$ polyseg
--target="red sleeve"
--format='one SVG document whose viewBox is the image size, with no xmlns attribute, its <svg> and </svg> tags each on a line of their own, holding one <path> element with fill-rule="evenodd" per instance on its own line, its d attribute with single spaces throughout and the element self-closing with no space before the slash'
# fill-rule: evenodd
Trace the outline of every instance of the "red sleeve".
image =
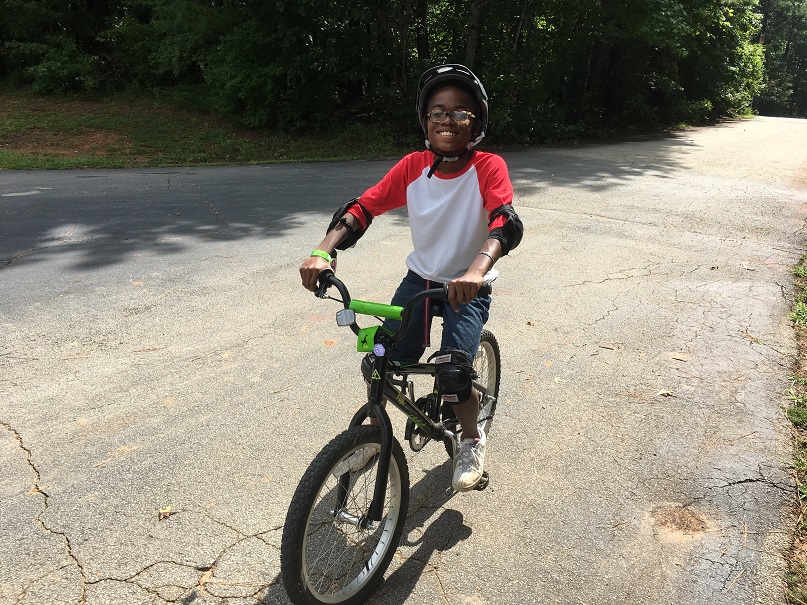
<svg viewBox="0 0 807 605">
<path fill-rule="evenodd" d="M 497 208 L 506 204 L 512 204 L 513 198 L 513 188 L 505 161 L 498 155 L 487 153 L 479 153 L 476 168 L 479 175 L 480 185 L 480 191 L 485 209 L 488 211 L 488 215 Z M 501 216 L 488 226 L 490 230 L 498 227 L 502 227 L 507 220 L 505 216 Z"/>
<path fill-rule="evenodd" d="M 424 166 L 428 166 L 428 159 L 424 152 L 416 152 L 406 156 L 395 165 L 384 177 L 381 181 L 361 195 L 359 199 L 360 204 L 374 217 L 390 210 L 404 206 L 406 202 L 406 192 L 409 185 L 422 174 Z M 363 212 L 354 205 L 348 210 L 361 224 L 363 229 L 367 227 Z"/>
</svg>

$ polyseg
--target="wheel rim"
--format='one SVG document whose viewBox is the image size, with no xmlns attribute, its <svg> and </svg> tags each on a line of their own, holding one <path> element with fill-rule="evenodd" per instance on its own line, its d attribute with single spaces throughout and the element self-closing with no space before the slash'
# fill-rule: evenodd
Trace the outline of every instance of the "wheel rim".
<svg viewBox="0 0 807 605">
<path fill-rule="evenodd" d="M 391 541 L 401 510 L 401 482 L 399 469 L 393 456 L 390 462 L 388 485 L 381 521 L 371 527 L 362 527 L 362 518 L 368 511 L 372 500 L 377 470 L 377 455 L 381 444 L 371 443 L 362 445 L 347 453 L 334 467 L 320 488 L 308 519 L 303 545 L 303 579 L 308 588 L 322 603 L 340 603 L 354 595 L 363 588 L 376 572 L 380 561 L 392 546 Z M 334 514 L 340 491 L 340 477 L 348 486 L 344 507 Z M 372 457 L 368 463 L 361 465 L 364 457 Z"/>
<path fill-rule="evenodd" d="M 483 340 L 474 359 L 474 369 L 477 375 L 475 386 L 480 390 L 480 401 L 479 424 L 487 434 L 492 422 L 492 417 L 495 412 L 496 400 L 498 395 L 497 388 L 497 372 L 495 350 L 490 342 Z"/>
</svg>

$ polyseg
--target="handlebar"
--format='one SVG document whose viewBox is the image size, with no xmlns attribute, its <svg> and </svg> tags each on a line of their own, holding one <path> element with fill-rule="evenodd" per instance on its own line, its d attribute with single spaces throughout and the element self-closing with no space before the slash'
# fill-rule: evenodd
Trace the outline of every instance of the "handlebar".
<svg viewBox="0 0 807 605">
<path fill-rule="evenodd" d="M 399 340 L 408 329 L 414 307 L 423 300 L 428 298 L 440 301 L 448 301 L 448 284 L 443 284 L 439 287 L 422 291 L 416 294 L 403 308 L 379 303 L 372 303 L 351 299 L 349 292 L 345 284 L 335 275 L 331 269 L 324 269 L 320 274 L 318 281 L 319 285 L 315 295 L 320 298 L 326 298 L 326 292 L 331 285 L 336 288 L 342 297 L 342 302 L 345 309 L 352 309 L 359 314 L 378 315 L 394 319 L 400 319 L 401 324 L 394 337 L 395 341 Z M 488 296 L 492 291 L 492 286 L 490 281 L 486 281 L 479 290 L 477 296 Z M 358 333 L 359 327 L 355 322 L 350 326 L 354 333 Z"/>
</svg>

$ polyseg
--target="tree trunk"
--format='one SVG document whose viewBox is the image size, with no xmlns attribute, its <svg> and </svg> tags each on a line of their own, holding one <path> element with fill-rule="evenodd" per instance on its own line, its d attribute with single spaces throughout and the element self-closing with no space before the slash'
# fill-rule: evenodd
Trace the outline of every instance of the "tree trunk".
<svg viewBox="0 0 807 605">
<path fill-rule="evenodd" d="M 770 0 L 763 0 L 760 4 L 761 13 L 762 17 L 760 29 L 757 42 L 763 45 L 765 44 L 765 35 L 767 31 L 768 22 L 771 6 Z"/>
<path fill-rule="evenodd" d="M 523 29 L 527 10 L 530 0 L 524 0 L 521 12 L 514 36 L 513 45 L 513 51 L 514 55 L 517 52 L 521 38 L 521 34 Z"/>
<path fill-rule="evenodd" d="M 482 22 L 482 10 L 485 4 L 487 4 L 487 0 L 471 0 L 470 5 L 470 12 L 468 28 L 468 36 L 464 60 L 464 65 L 473 70 L 476 54 L 480 41 Z"/>
<path fill-rule="evenodd" d="M 429 43 L 428 20 L 428 0 L 417 0 L 416 9 L 416 24 L 417 38 L 416 42 L 418 59 L 425 63 L 431 63 Z"/>
</svg>

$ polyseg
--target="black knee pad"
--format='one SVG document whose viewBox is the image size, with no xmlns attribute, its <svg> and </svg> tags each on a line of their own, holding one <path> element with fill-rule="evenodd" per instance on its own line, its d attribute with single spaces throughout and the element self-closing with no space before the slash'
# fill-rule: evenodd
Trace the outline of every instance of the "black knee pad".
<svg viewBox="0 0 807 605">
<path fill-rule="evenodd" d="M 436 364 L 435 375 L 435 380 L 437 388 L 444 401 L 452 403 L 463 403 L 470 398 L 472 385 L 472 364 L 464 352 L 452 349 L 453 350 L 442 350 L 429 357 Z"/>
</svg>

